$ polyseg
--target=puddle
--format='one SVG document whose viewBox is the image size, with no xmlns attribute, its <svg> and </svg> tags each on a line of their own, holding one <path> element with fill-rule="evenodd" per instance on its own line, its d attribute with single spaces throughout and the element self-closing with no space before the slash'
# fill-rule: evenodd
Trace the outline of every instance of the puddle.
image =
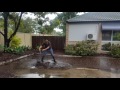
<svg viewBox="0 0 120 90">
<path fill-rule="evenodd" d="M 17 77 L 22 78 L 64 78 L 59 75 L 51 75 L 39 74 L 41 75 L 37 74 L 25 74 Z"/>
<path fill-rule="evenodd" d="M 44 63 L 37 66 L 36 67 L 37 60 L 41 57 L 37 56 L 30 56 L 32 57 L 28 57 L 15 62 L 0 66 L 0 77 L 2 77 L 4 78 L 9 76 L 9 78 L 13 78 L 13 76 L 17 77 L 18 78 L 120 78 L 120 60 L 107 58 L 101 57 L 79 57 L 81 58 L 61 57 L 62 58 L 56 57 L 57 64 L 54 64 L 52 60 L 48 57 L 44 61 Z M 5 73 L 6 72 L 8 73 Z"/>
</svg>

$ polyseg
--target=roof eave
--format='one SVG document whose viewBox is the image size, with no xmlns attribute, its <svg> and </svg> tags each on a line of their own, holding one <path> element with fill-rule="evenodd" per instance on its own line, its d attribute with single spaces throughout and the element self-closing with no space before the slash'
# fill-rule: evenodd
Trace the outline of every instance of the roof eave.
<svg viewBox="0 0 120 90">
<path fill-rule="evenodd" d="M 120 22 L 120 20 L 112 20 L 110 21 L 66 21 L 66 23 L 89 23 L 94 22 L 92 23 L 99 22 Z"/>
</svg>

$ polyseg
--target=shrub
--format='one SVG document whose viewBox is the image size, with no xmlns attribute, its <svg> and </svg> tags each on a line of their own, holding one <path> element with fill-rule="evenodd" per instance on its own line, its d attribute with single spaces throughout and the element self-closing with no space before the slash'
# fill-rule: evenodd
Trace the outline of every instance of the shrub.
<svg viewBox="0 0 120 90">
<path fill-rule="evenodd" d="M 113 57 L 120 58 L 120 45 L 119 44 L 115 45 L 113 44 L 111 48 L 111 50 L 109 54 Z"/>
<path fill-rule="evenodd" d="M 97 51 L 98 44 L 93 41 L 81 41 L 83 42 L 78 42 L 76 45 L 76 55 L 85 56 L 90 55 L 94 55 L 98 52 Z"/>
<path fill-rule="evenodd" d="M 111 49 L 111 43 L 109 41 L 109 43 L 102 45 L 104 51 L 105 50 L 110 51 Z"/>
<path fill-rule="evenodd" d="M 94 55 L 98 52 L 97 51 L 98 44 L 93 41 L 81 41 L 83 42 L 79 42 L 75 45 L 68 45 L 65 49 L 65 53 L 71 55 L 83 56 L 90 55 Z"/>
<path fill-rule="evenodd" d="M 7 47 L 9 48 L 5 47 L 5 52 L 8 53 L 18 54 L 19 55 L 25 52 L 26 51 L 32 49 L 29 47 L 24 46 L 21 46 L 17 47 L 11 47 L 13 48 L 9 47 Z"/>
<path fill-rule="evenodd" d="M 0 52 L 3 51 L 4 51 L 4 46 L 0 45 Z"/>
<path fill-rule="evenodd" d="M 76 55 L 75 46 L 73 45 L 67 45 L 69 46 L 65 47 L 65 54 L 70 55 Z"/>
<path fill-rule="evenodd" d="M 35 49 L 38 50 L 39 50 L 40 45 L 37 45 Z"/>
<path fill-rule="evenodd" d="M 11 48 L 15 47 L 19 47 L 21 43 L 21 39 L 17 36 L 15 35 L 12 39 L 10 43 L 10 47 L 13 47 Z M 13 32 L 14 31 L 10 30 L 8 35 L 10 36 Z"/>
</svg>

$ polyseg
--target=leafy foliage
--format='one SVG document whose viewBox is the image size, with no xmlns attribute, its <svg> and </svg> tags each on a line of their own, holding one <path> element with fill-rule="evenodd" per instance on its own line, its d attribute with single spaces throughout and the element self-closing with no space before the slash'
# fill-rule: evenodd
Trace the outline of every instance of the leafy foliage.
<svg viewBox="0 0 120 90">
<path fill-rule="evenodd" d="M 21 42 L 21 39 L 19 38 L 15 35 L 12 39 L 10 43 L 10 47 L 12 47 L 12 48 L 20 46 Z M 8 36 L 10 36 L 13 32 L 14 31 L 10 30 Z"/>
<path fill-rule="evenodd" d="M 66 35 L 66 22 L 67 20 L 76 16 L 77 16 L 77 13 L 79 12 L 63 12 L 59 14 L 58 14 L 56 18 L 55 17 L 54 22 L 58 22 L 55 24 L 55 28 L 57 26 L 61 29 L 63 30 L 63 35 Z"/>
<path fill-rule="evenodd" d="M 26 20 L 22 19 L 21 21 L 20 28 L 19 26 L 18 32 L 29 33 L 33 33 L 35 29 L 37 22 L 34 20 L 28 17 L 29 18 L 24 19 Z"/>
<path fill-rule="evenodd" d="M 4 46 L 2 45 L 0 45 L 0 52 L 4 51 Z"/>
<path fill-rule="evenodd" d="M 120 45 L 118 43 L 117 45 L 113 44 L 111 48 L 111 50 L 109 54 L 114 57 L 119 58 L 120 58 Z"/>
<path fill-rule="evenodd" d="M 120 41 L 120 33 L 116 33 L 113 37 L 113 39 L 118 40 Z"/>
<path fill-rule="evenodd" d="M 65 54 L 70 55 L 76 55 L 76 53 L 75 46 L 73 45 L 67 45 L 69 46 L 65 47 Z"/>
<path fill-rule="evenodd" d="M 79 42 L 75 45 L 68 45 L 65 49 L 65 53 L 68 54 L 81 56 L 94 55 L 97 53 L 98 44 L 93 41 L 81 41 L 83 42 Z"/>
<path fill-rule="evenodd" d="M 4 30 L 4 33 L 0 31 L 0 34 L 2 34 L 4 38 L 4 45 L 8 47 L 9 47 L 10 43 L 10 42 L 12 39 L 16 34 L 19 27 L 20 23 L 23 13 L 24 12 L 1 12 L 0 16 L 1 14 L 0 18 L 1 17 L 2 20 L 3 18 L 4 26 L 3 24 L 4 28 L 3 26 Z M 14 24 L 14 27 L 13 31 L 15 32 L 12 33 L 10 37 L 8 37 L 8 29 L 12 27 Z"/>
<path fill-rule="evenodd" d="M 105 50 L 110 51 L 111 49 L 111 43 L 109 41 L 109 43 L 102 45 L 103 50 Z"/>
<path fill-rule="evenodd" d="M 14 48 L 9 47 L 5 47 L 5 52 L 7 53 L 11 53 L 20 55 L 26 51 L 32 49 L 29 47 L 24 46 L 20 46 L 18 47 L 12 47 Z"/>
</svg>

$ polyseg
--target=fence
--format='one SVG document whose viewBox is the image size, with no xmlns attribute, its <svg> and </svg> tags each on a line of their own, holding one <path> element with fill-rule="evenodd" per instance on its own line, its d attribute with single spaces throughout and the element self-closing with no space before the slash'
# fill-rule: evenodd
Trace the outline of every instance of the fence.
<svg viewBox="0 0 120 90">
<path fill-rule="evenodd" d="M 32 47 L 35 48 L 41 44 L 42 44 L 42 43 L 44 39 L 48 39 L 51 43 L 52 44 L 52 48 L 55 50 L 61 50 L 59 51 L 64 50 L 65 42 L 65 37 L 61 36 L 32 36 Z"/>
<path fill-rule="evenodd" d="M 32 47 L 32 34 L 28 33 L 18 33 L 16 34 L 21 40 L 21 45 L 20 43 L 21 47 L 23 45 Z M 4 39 L 2 35 L 0 33 L 0 45 L 4 45 Z"/>
<path fill-rule="evenodd" d="M 43 36 L 42 34 L 34 35 L 36 34 L 24 33 L 17 33 L 16 35 L 20 38 L 22 42 L 21 43 L 20 45 L 23 46 L 21 45 L 29 46 L 33 48 L 35 48 L 42 43 L 43 39 L 47 39 L 51 41 L 52 46 L 54 50 L 63 50 L 65 45 L 65 37 L 61 36 L 49 36 L 45 35 Z M 4 39 L 2 35 L 0 33 L 0 45 L 4 45 Z"/>
</svg>

